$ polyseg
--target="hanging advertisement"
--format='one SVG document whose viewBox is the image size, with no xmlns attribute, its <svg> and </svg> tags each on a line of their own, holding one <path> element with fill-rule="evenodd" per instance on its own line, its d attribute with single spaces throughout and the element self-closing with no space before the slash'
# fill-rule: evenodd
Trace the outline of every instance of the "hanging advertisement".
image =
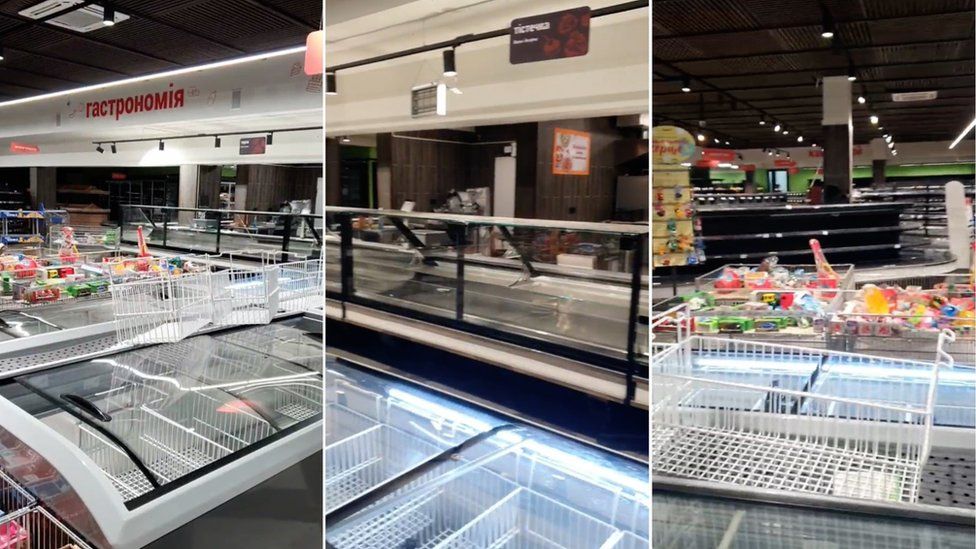
<svg viewBox="0 0 976 549">
<path fill-rule="evenodd" d="M 673 126 L 655 126 L 652 131 L 651 149 L 652 155 L 652 165 L 677 165 L 691 158 L 695 151 L 696 146 L 694 137 L 684 129 Z"/>
<path fill-rule="evenodd" d="M 588 53 L 590 22 L 590 7 L 581 7 L 573 9 L 516 19 L 511 22 L 510 33 L 510 64 L 518 64 L 572 57 L 584 56 Z"/>
<path fill-rule="evenodd" d="M 589 175 L 591 144 L 591 137 L 589 133 L 575 130 L 556 128 L 554 132 L 552 167 L 552 173 L 558 175 Z"/>
</svg>

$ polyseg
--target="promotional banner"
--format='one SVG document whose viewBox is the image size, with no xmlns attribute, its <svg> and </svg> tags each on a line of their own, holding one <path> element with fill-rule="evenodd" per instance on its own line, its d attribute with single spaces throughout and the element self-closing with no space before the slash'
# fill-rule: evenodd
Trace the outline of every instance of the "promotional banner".
<svg viewBox="0 0 976 549">
<path fill-rule="evenodd" d="M 702 150 L 702 160 L 712 160 L 720 162 L 731 162 L 736 160 L 737 153 L 735 151 L 723 149 L 716 149 L 706 148 Z"/>
<path fill-rule="evenodd" d="M 591 140 L 590 134 L 586 132 L 559 128 L 555 128 L 554 137 L 552 168 L 553 174 L 562 175 L 589 175 Z"/>
<path fill-rule="evenodd" d="M 667 165 L 677 165 L 691 158 L 694 153 L 696 145 L 694 137 L 684 129 L 673 126 L 655 126 L 652 131 L 652 141 L 651 145 L 652 159 L 652 165 L 662 164 Z"/>
<path fill-rule="evenodd" d="M 510 31 L 510 64 L 519 64 L 563 58 L 583 56 L 588 53 L 590 30 L 590 7 L 582 7 L 512 20 Z"/>
<path fill-rule="evenodd" d="M 267 139 L 265 136 L 259 137 L 240 138 L 239 154 L 244 155 L 260 155 L 266 153 Z"/>
</svg>

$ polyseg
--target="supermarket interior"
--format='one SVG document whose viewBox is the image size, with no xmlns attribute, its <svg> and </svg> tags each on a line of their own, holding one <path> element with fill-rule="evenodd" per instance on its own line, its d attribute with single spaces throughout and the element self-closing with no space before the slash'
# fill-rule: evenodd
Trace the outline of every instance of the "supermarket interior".
<svg viewBox="0 0 976 549">
<path fill-rule="evenodd" d="M 593 1 L 585 8 L 562 1 L 463 0 L 450 2 L 409 2 L 378 10 L 359 2 L 327 2 L 326 7 L 326 347 L 326 542 L 329 547 L 647 547 L 649 543 L 648 350 L 649 16 L 648 2 Z"/>
<path fill-rule="evenodd" d="M 976 464 L 976 302 L 974 295 L 974 10 L 972 2 L 715 0 L 694 3 L 665 0 L 653 2 L 652 27 L 651 342 L 653 547 L 969 547 L 976 542 L 973 468 Z"/>
<path fill-rule="evenodd" d="M 239 2 L 220 1 L 118 0 L 113 2 L 20 0 L 0 3 L 0 383 L 0 546 L 10 548 L 312 547 L 322 540 L 322 309 L 323 157 L 321 47 L 322 0 Z"/>
</svg>

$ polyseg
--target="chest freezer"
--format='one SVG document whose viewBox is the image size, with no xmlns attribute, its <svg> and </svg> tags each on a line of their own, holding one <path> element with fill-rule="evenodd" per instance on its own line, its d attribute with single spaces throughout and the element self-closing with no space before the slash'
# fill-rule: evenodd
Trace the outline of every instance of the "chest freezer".
<svg viewBox="0 0 976 549">
<path fill-rule="evenodd" d="M 0 385 L 0 466 L 96 548 L 137 548 L 179 527 L 315 453 L 321 448 L 322 373 L 291 359 L 283 342 L 301 335 L 285 324 L 275 324 L 198 336 L 178 342 L 130 350 L 22 375 Z M 249 341 L 248 347 L 237 344 L 242 338 Z"/>
<path fill-rule="evenodd" d="M 406 382 L 380 377 L 350 365 L 326 359 L 326 526 L 328 546 L 338 549 L 373 547 L 445 548 L 450 547 L 501 547 L 628 548 L 649 547 L 649 477 L 647 464 L 545 431 L 450 399 Z"/>
</svg>

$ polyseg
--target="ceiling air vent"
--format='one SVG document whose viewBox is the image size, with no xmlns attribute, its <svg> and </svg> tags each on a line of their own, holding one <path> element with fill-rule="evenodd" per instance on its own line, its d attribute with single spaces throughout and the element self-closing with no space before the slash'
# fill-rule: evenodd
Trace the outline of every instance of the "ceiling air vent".
<svg viewBox="0 0 976 549">
<path fill-rule="evenodd" d="M 36 20 L 41 19 L 66 10 L 71 10 L 52 19 L 45 21 L 45 23 L 77 32 L 86 33 L 97 29 L 104 28 L 102 6 L 95 4 L 72 10 L 70 8 L 84 4 L 86 0 L 47 0 L 28 8 L 20 11 L 19 15 Z M 114 19 L 117 23 L 125 20 L 130 17 L 117 11 Z"/>
<path fill-rule="evenodd" d="M 892 93 L 892 100 L 895 102 L 904 102 L 925 101 L 934 100 L 937 96 L 937 91 L 921 91 L 919 92 Z"/>
</svg>

